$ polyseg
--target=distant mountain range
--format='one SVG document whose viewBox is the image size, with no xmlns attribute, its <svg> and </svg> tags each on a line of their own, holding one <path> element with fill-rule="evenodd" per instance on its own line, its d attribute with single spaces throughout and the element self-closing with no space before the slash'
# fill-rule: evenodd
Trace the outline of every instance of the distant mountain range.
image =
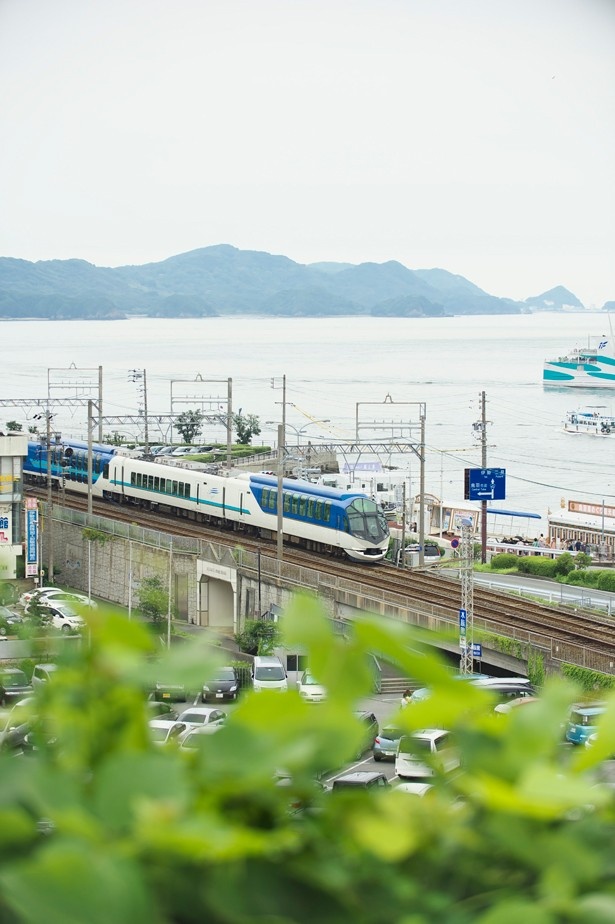
<svg viewBox="0 0 615 924">
<path fill-rule="evenodd" d="M 180 254 L 157 263 L 113 268 L 98 267 L 79 259 L 31 262 L 12 258 L 0 258 L 0 318 L 97 319 L 120 319 L 137 315 L 156 317 L 205 317 L 235 315 L 322 317 L 357 315 L 383 317 L 431 317 L 478 314 L 512 314 L 540 310 L 556 311 L 583 307 L 579 299 L 561 286 L 522 302 L 492 296 L 463 277 L 442 269 L 412 270 L 395 261 L 380 264 L 316 263 L 304 266 L 283 256 L 253 251 L 243 251 L 228 245 L 217 245 Z"/>
</svg>

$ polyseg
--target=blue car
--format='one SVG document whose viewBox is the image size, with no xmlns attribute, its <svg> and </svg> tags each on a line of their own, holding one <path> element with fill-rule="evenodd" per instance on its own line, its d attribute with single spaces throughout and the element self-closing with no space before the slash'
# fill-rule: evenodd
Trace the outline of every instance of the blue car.
<svg viewBox="0 0 615 924">
<path fill-rule="evenodd" d="M 598 717 L 606 711 L 606 705 L 603 701 L 594 703 L 575 705 L 571 710 L 565 736 L 566 740 L 576 745 L 583 745 L 587 741 L 588 737 L 596 731 Z"/>
<path fill-rule="evenodd" d="M 398 728 L 393 726 L 385 726 L 378 734 L 375 738 L 372 747 L 372 756 L 375 761 L 387 760 L 394 760 L 397 752 L 398 743 L 404 732 Z"/>
</svg>

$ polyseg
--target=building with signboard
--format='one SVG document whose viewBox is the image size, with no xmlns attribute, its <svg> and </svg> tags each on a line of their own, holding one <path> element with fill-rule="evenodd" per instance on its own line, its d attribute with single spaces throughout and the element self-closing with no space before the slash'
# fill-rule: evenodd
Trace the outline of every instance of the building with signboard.
<svg viewBox="0 0 615 924">
<path fill-rule="evenodd" d="M 23 528 L 22 517 L 23 485 L 22 472 L 23 459 L 27 453 L 27 435 L 18 434 L 0 435 L 0 580 L 16 579 L 17 573 L 17 561 L 23 554 L 22 541 Z"/>
<path fill-rule="evenodd" d="M 572 546 L 572 551 L 580 551 L 579 546 L 599 560 L 610 561 L 615 560 L 615 504 L 602 502 L 577 500 L 569 500 L 567 504 L 562 500 L 562 510 L 550 514 L 548 520 L 548 532 L 549 540 L 556 548 L 568 549 Z"/>
</svg>

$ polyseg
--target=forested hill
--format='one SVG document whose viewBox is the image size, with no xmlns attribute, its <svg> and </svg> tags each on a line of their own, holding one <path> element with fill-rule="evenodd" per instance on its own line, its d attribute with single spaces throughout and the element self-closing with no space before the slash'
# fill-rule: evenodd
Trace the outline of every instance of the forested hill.
<svg viewBox="0 0 615 924">
<path fill-rule="evenodd" d="M 412 270 L 398 262 L 350 264 L 323 263 L 302 265 L 282 256 L 261 252 L 240 250 L 228 245 L 216 245 L 173 256 L 158 263 L 105 269 L 77 259 L 32 262 L 11 258 L 0 258 L 0 318 L 121 318 L 139 314 L 155 317 L 197 317 L 235 315 L 302 316 L 345 316 L 350 315 L 416 317 L 480 314 L 508 314 L 531 310 L 533 300 L 523 303 L 490 295 L 463 277 L 442 269 Z M 537 296 L 538 307 L 544 308 L 544 302 Z"/>
</svg>

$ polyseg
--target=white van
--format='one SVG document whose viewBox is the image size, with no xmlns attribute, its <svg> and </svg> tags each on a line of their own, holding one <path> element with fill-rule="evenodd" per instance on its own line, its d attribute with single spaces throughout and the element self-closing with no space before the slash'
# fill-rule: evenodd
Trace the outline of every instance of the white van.
<svg viewBox="0 0 615 924">
<path fill-rule="evenodd" d="M 258 691 L 266 690 L 287 691 L 287 674 L 279 658 L 272 656 L 255 656 L 252 668 L 252 676 L 253 690 Z"/>
<path fill-rule="evenodd" d="M 432 777 L 439 770 L 443 772 L 449 772 L 461 766 L 458 752 L 451 744 L 449 731 L 441 729 L 430 729 L 415 732 L 411 735 L 402 736 L 398 743 L 395 764 L 395 773 L 400 779 L 425 778 Z M 425 754 L 426 762 L 420 755 Z"/>
</svg>

